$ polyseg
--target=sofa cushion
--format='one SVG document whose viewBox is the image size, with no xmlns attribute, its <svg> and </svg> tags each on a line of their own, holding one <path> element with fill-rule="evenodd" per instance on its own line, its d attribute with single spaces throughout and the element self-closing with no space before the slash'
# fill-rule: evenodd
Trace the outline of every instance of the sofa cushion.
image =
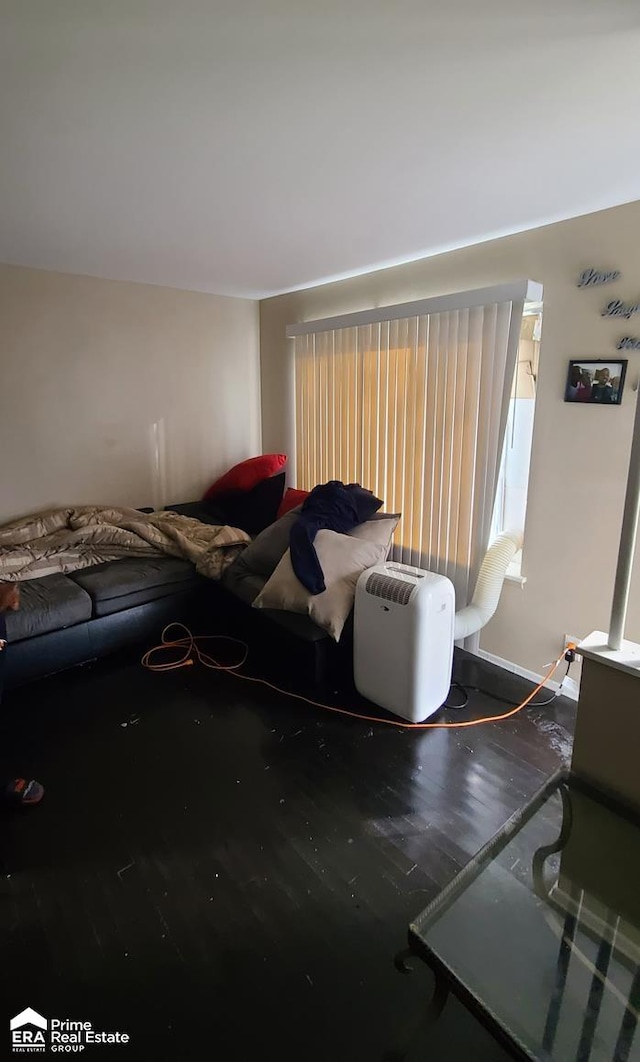
<svg viewBox="0 0 640 1062">
<path fill-rule="evenodd" d="M 276 520 L 279 506 L 283 496 L 285 480 L 284 472 L 263 480 L 247 492 L 236 492 L 216 497 L 215 503 L 223 508 L 229 525 L 241 528 L 251 535 L 258 535 Z"/>
<path fill-rule="evenodd" d="M 124 603 L 106 610 L 98 606 L 107 601 L 115 601 L 133 594 L 142 595 L 135 603 L 140 604 L 183 588 L 185 584 L 196 582 L 199 578 L 192 564 L 179 558 L 161 556 L 148 558 L 128 558 L 94 566 L 73 573 L 68 577 L 85 590 L 95 604 L 95 615 L 105 615 L 128 606 Z"/>
<path fill-rule="evenodd" d="M 267 581 L 264 576 L 246 569 L 240 563 L 241 557 L 223 573 L 222 583 L 226 590 L 245 603 L 251 605 L 262 589 Z"/>
<path fill-rule="evenodd" d="M 97 619 L 123 612 L 161 599 L 192 592 L 198 587 L 206 582 L 205 577 L 196 576 L 194 580 L 176 582 L 153 586 L 148 586 L 141 590 L 116 597 L 93 601 L 93 615 Z"/>
<path fill-rule="evenodd" d="M 278 519 L 292 509 L 302 505 L 309 495 L 309 491 L 293 488 L 287 488 L 280 504 L 277 514 Z"/>
<path fill-rule="evenodd" d="M 253 603 L 253 608 L 266 608 L 308 615 L 313 622 L 328 632 L 338 642 L 344 626 L 353 606 L 357 581 L 362 571 L 375 565 L 386 556 L 388 545 L 364 541 L 323 528 L 316 534 L 315 543 L 318 557 L 326 582 L 326 590 L 314 596 L 301 584 L 294 572 L 289 549 L 284 555 L 263 589 Z"/>
<path fill-rule="evenodd" d="M 240 572 L 253 573 L 268 578 L 272 574 L 282 557 L 289 547 L 289 541 L 290 529 L 297 519 L 300 511 L 299 505 L 263 530 L 246 549 L 242 551 L 237 561 L 228 569 L 223 578 L 224 583 L 226 576 L 236 569 Z"/>
<path fill-rule="evenodd" d="M 9 642 L 15 642 L 65 628 L 89 620 L 92 614 L 92 601 L 88 594 L 68 576 L 60 574 L 54 574 L 37 579 L 20 582 L 21 598 L 20 611 L 6 613 L 7 638 Z"/>
<path fill-rule="evenodd" d="M 239 528 L 251 535 L 257 535 L 276 520 L 279 506 L 283 496 L 285 481 L 285 472 L 264 479 L 251 489 L 243 492 L 237 491 L 218 496 L 212 501 L 205 500 L 166 506 L 167 510 L 195 518 L 206 524 L 225 524 Z"/>
<path fill-rule="evenodd" d="M 274 475 L 281 470 L 286 463 L 287 457 L 283 454 L 265 454 L 245 460 L 234 466 L 208 488 L 204 495 L 204 500 L 209 500 L 220 497 L 231 492 L 238 492 L 250 490 L 262 481 Z"/>
</svg>

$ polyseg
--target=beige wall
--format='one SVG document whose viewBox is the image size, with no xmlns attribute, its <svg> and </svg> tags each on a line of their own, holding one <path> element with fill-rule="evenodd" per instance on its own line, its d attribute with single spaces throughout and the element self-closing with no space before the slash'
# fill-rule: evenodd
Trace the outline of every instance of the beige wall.
<svg viewBox="0 0 640 1062">
<path fill-rule="evenodd" d="M 260 451 L 260 421 L 258 308 L 255 302 L 151 286 L 4 266 L 0 266 L 0 348 L 1 382 L 0 451 L 2 455 L 0 520 L 51 504 L 116 503 L 136 506 L 153 503 L 153 480 L 149 431 L 151 422 L 165 419 L 167 502 L 197 498 L 206 484 L 231 464 Z"/>
<path fill-rule="evenodd" d="M 266 300 L 261 305 L 261 350 L 263 443 L 266 450 L 291 449 L 290 354 L 284 337 L 286 324 L 528 277 L 544 284 L 544 319 L 524 561 L 527 585 L 506 584 L 497 614 L 482 635 L 483 649 L 537 672 L 560 651 L 564 633 L 584 635 L 595 629 L 607 630 L 635 402 L 632 390 L 640 374 L 640 352 L 628 352 L 629 374 L 621 408 L 571 406 L 562 402 L 568 358 L 612 356 L 616 339 L 627 332 L 640 335 L 640 316 L 630 323 L 601 318 L 599 311 L 611 292 L 637 301 L 640 294 L 640 202 L 621 207 L 356 278 Z M 578 290 L 575 283 L 580 270 L 591 265 L 622 269 L 623 279 L 610 288 Z M 640 642 L 640 558 L 636 568 L 627 636 Z"/>
</svg>

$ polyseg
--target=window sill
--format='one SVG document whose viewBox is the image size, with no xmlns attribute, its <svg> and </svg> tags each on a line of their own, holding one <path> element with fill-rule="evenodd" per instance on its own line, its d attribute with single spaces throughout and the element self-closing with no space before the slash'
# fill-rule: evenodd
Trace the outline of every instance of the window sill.
<svg viewBox="0 0 640 1062">
<path fill-rule="evenodd" d="M 507 568 L 505 576 L 505 581 L 511 582 L 523 587 L 527 581 L 527 577 L 522 574 L 521 565 L 522 567 L 522 551 L 520 550 L 514 557 Z"/>
</svg>

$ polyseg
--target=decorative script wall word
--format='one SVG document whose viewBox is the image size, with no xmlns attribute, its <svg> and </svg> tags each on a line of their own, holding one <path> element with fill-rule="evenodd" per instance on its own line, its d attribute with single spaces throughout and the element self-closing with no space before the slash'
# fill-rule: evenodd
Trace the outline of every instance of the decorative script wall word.
<svg viewBox="0 0 640 1062">
<path fill-rule="evenodd" d="M 578 280 L 577 286 L 580 288 L 599 286 L 617 280 L 622 276 L 621 272 L 617 270 L 609 271 L 597 270 L 592 267 L 582 272 Z"/>
<path fill-rule="evenodd" d="M 621 300 L 610 301 L 600 315 L 604 317 L 621 317 L 628 319 L 633 315 L 640 312 L 640 303 L 626 303 Z"/>
<path fill-rule="evenodd" d="M 640 338 L 627 336 L 620 339 L 616 345 L 617 350 L 640 350 Z"/>
</svg>

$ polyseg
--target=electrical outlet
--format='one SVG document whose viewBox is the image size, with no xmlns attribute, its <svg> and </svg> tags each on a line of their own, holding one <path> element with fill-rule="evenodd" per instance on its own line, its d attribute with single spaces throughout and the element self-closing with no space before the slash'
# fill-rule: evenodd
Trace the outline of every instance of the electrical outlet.
<svg viewBox="0 0 640 1062">
<path fill-rule="evenodd" d="M 580 637 L 570 634 L 564 634 L 564 648 L 566 649 L 570 643 L 577 647 L 581 641 Z M 576 658 L 582 657 L 577 648 L 576 647 Z"/>
</svg>

